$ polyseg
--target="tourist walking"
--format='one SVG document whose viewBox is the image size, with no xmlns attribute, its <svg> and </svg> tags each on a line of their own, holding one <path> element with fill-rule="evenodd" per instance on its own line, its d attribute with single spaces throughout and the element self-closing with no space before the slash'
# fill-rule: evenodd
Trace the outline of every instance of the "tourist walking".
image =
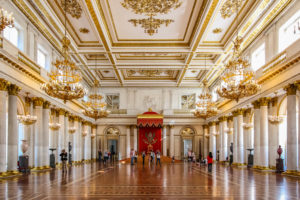
<svg viewBox="0 0 300 200">
<path fill-rule="evenodd" d="M 145 151 L 142 152 L 142 155 L 143 167 L 145 162 L 145 155 L 146 157 L 145 152 Z"/>
<path fill-rule="evenodd" d="M 102 152 L 99 148 L 98 153 L 99 162 L 101 163 L 102 157 Z"/>
<path fill-rule="evenodd" d="M 207 157 L 208 168 L 208 172 L 211 172 L 212 170 L 213 156 L 211 152 L 209 152 L 209 155 Z"/>
<path fill-rule="evenodd" d="M 63 149 L 61 154 L 60 155 L 62 163 L 62 171 L 63 173 L 67 171 L 67 151 L 66 153 L 65 149 Z"/>
<path fill-rule="evenodd" d="M 161 158 L 160 154 L 159 150 L 156 155 L 156 167 L 159 162 L 160 168 L 161 166 L 161 159 L 159 158 Z"/>
<path fill-rule="evenodd" d="M 155 156 L 154 152 L 152 150 L 150 155 L 151 157 L 151 165 Z"/>
</svg>

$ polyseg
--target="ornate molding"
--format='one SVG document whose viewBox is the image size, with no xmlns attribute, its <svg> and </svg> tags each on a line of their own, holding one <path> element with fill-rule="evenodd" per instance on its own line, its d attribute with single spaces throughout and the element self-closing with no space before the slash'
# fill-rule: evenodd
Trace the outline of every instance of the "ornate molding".
<svg viewBox="0 0 300 200">
<path fill-rule="evenodd" d="M 32 98 L 34 107 L 39 106 L 43 106 L 44 100 L 43 98 L 39 97 L 34 97 Z"/>
<path fill-rule="evenodd" d="M 8 87 L 10 84 L 11 83 L 6 80 L 2 78 L 0 78 L 0 91 L 7 91 Z"/>
<path fill-rule="evenodd" d="M 251 103 L 253 105 L 254 109 L 259 109 L 260 107 L 260 101 L 258 100 L 256 100 Z"/>
<path fill-rule="evenodd" d="M 288 85 L 284 87 L 284 91 L 285 90 L 287 95 L 296 95 L 297 89 L 298 87 L 294 84 L 288 84 Z"/>
<path fill-rule="evenodd" d="M 8 94 L 11 95 L 16 95 L 14 96 L 18 95 L 19 91 L 20 93 L 21 87 L 18 86 L 14 84 L 10 84 L 7 88 L 8 90 Z"/>
<path fill-rule="evenodd" d="M 49 109 L 49 108 L 51 104 L 49 101 L 44 101 L 43 104 L 43 109 Z"/>
</svg>

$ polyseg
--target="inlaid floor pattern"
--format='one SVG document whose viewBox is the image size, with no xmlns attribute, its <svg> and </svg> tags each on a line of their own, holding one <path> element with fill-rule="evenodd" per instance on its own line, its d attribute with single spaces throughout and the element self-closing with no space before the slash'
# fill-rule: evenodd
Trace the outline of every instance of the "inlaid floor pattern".
<svg viewBox="0 0 300 200">
<path fill-rule="evenodd" d="M 133 166 L 124 162 L 104 165 L 97 163 L 87 164 L 70 168 L 68 172 L 64 176 L 61 170 L 55 170 L 42 173 L 33 173 L 10 179 L 0 179 L 0 199 L 35 199 L 39 200 L 44 199 L 144 199 L 254 199 L 300 199 L 300 179 L 293 177 L 288 177 L 269 172 L 262 172 L 237 168 L 233 168 L 217 165 L 213 165 L 213 173 L 208 173 L 206 167 L 185 163 L 163 163 L 161 167 L 147 164 L 144 167 L 139 163 Z"/>
</svg>

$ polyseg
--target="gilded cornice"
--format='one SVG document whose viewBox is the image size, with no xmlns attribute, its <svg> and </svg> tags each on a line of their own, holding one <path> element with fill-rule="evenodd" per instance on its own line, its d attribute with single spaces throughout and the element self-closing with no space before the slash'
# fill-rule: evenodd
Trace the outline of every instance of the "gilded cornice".
<svg viewBox="0 0 300 200">
<path fill-rule="evenodd" d="M 49 101 L 44 101 L 43 104 L 43 109 L 49 109 L 49 108 L 51 104 Z"/>
<path fill-rule="evenodd" d="M 18 86 L 14 84 L 10 84 L 7 88 L 8 90 L 8 94 L 11 95 L 16 95 L 14 96 L 18 95 L 19 91 L 20 93 L 21 87 Z"/>
<path fill-rule="evenodd" d="M 269 97 L 263 97 L 259 99 L 260 105 L 261 106 L 268 106 L 268 104 L 271 98 Z"/>
<path fill-rule="evenodd" d="M 34 107 L 38 106 L 42 107 L 44 102 L 44 99 L 40 97 L 34 97 L 32 98 Z"/>
<path fill-rule="evenodd" d="M 251 103 L 253 105 L 254 109 L 259 109 L 260 107 L 260 101 L 258 100 L 256 100 Z"/>
<path fill-rule="evenodd" d="M 11 83 L 6 80 L 2 78 L 0 78 L 0 91 L 7 91 L 9 85 Z"/>
<path fill-rule="evenodd" d="M 298 87 L 294 84 L 288 84 L 288 85 L 284 87 L 284 91 L 285 90 L 287 95 L 296 95 L 297 89 Z"/>
</svg>

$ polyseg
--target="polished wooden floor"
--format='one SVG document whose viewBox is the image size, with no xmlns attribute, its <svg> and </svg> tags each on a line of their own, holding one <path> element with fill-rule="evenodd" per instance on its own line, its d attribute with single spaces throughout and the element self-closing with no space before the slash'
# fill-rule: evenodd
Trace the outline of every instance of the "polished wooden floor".
<svg viewBox="0 0 300 200">
<path fill-rule="evenodd" d="M 0 179 L 0 199 L 103 199 L 254 199 L 300 199 L 300 178 L 284 176 L 269 172 L 262 172 L 237 168 L 233 168 L 214 164 L 212 173 L 208 173 L 206 167 L 201 167 L 191 164 L 186 163 L 164 164 L 160 167 L 146 165 L 145 167 L 139 164 L 134 166 L 127 164 L 118 163 L 107 165 L 96 163 L 77 166 L 69 169 L 67 174 L 63 176 L 61 170 L 55 170 L 42 173 L 33 173 L 15 178 L 7 179 Z"/>
</svg>

